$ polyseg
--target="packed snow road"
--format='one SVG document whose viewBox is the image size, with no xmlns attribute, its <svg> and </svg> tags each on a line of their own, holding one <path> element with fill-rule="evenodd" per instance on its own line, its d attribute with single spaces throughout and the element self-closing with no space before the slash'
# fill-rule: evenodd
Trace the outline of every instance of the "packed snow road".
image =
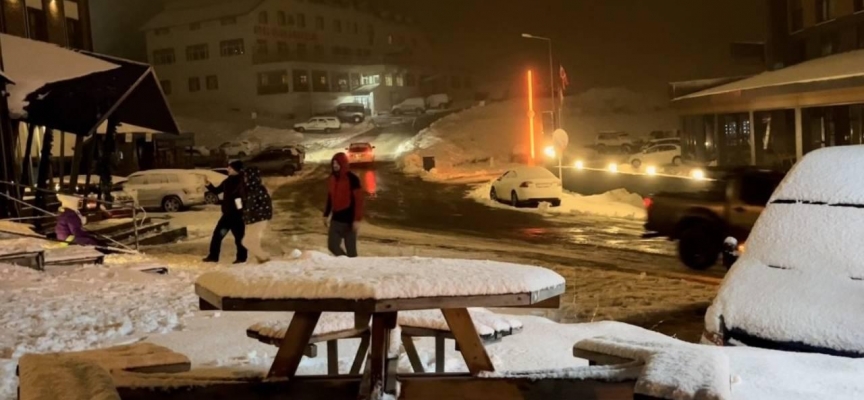
<svg viewBox="0 0 864 400">
<path fill-rule="evenodd" d="M 529 251 L 538 257 L 576 260 L 583 266 L 660 273 L 673 276 L 719 278 L 724 274 L 719 268 L 705 272 L 689 271 L 674 258 L 674 244 L 661 240 L 642 240 L 642 220 L 570 214 L 547 214 L 503 207 L 493 207 L 466 197 L 473 187 L 465 185 L 431 183 L 402 174 L 393 163 L 379 162 L 372 165 L 353 167 L 368 194 L 365 219 L 374 226 L 418 233 L 430 233 L 452 235 L 454 245 L 458 246 L 462 239 L 479 239 L 510 245 L 513 252 Z M 326 198 L 326 181 L 330 166 L 310 164 L 308 172 L 303 179 L 284 185 L 274 193 L 276 208 L 306 217 L 315 222 L 310 226 L 295 225 L 301 232 L 305 229 L 321 230 L 319 222 Z"/>
</svg>

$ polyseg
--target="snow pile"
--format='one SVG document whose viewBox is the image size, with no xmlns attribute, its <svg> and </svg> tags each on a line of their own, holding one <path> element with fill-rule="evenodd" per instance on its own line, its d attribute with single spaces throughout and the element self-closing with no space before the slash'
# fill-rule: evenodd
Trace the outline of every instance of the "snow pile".
<svg viewBox="0 0 864 400">
<path fill-rule="evenodd" d="M 0 264 L 0 329 L 0 398 L 12 398 L 15 392 L 15 360 L 25 353 L 38 353 L 85 350 L 118 343 L 131 337 L 154 333 L 165 333 L 184 328 L 181 320 L 189 316 L 197 307 L 197 298 L 191 289 L 191 278 L 181 273 L 170 277 L 141 273 L 120 268 L 90 267 L 59 274 L 45 274 L 30 269 Z"/>
<path fill-rule="evenodd" d="M 727 329 L 739 329 L 759 338 L 788 343 L 792 342 L 838 351 L 864 355 L 864 317 L 858 310 L 863 308 L 862 283 L 864 275 L 864 248 L 859 244 L 864 231 L 864 209 L 859 207 L 864 201 L 861 189 L 864 185 L 860 172 L 864 155 L 864 146 L 820 150 L 805 157 L 790 173 L 774 194 L 773 200 L 801 201 L 793 204 L 777 203 L 769 204 L 761 215 L 748 240 L 747 250 L 728 275 L 706 317 L 706 327 L 713 332 L 720 332 L 719 320 L 722 316 Z"/>
<path fill-rule="evenodd" d="M 256 126 L 253 128 L 245 131 L 240 134 L 237 140 L 248 140 L 254 142 L 260 143 L 262 149 L 270 146 L 298 144 L 303 141 L 304 135 L 289 129 L 281 129 L 262 126 Z"/>
<path fill-rule="evenodd" d="M 446 296 L 478 296 L 525 293 L 563 286 L 565 281 L 559 274 L 543 268 L 488 261 L 418 258 L 362 258 L 356 259 L 316 256 L 298 262 L 273 262 L 260 266 L 212 272 L 201 275 L 195 283 L 222 297 L 243 298 L 284 299 L 405 299 Z"/>
<path fill-rule="evenodd" d="M 10 239 L 6 239 L 0 240 L 0 256 L 7 255 L 11 255 L 25 253 L 31 253 L 43 251 L 46 245 L 51 243 L 45 240 L 33 238 L 12 238 Z"/>
<path fill-rule="evenodd" d="M 400 151 L 403 155 L 399 161 L 403 170 L 408 173 L 422 174 L 422 157 L 431 156 L 436 158 L 436 170 L 429 179 L 444 179 L 465 174 L 467 170 L 494 170 L 502 165 L 517 161 L 529 152 L 527 111 L 524 98 L 476 107 L 442 118 L 401 146 Z M 614 130 L 629 132 L 633 138 L 645 137 L 651 130 L 676 130 L 679 123 L 676 113 L 669 108 L 665 97 L 645 95 L 620 88 L 605 88 L 589 90 L 566 98 L 563 127 L 570 134 L 570 150 L 593 143 L 597 133 L 601 131 Z M 539 99 L 535 108 L 541 110 L 549 108 Z M 536 145 L 541 148 L 545 146 L 545 141 Z"/>
<path fill-rule="evenodd" d="M 10 112 L 13 117 L 26 115 L 24 108 L 26 104 L 25 97 L 46 84 L 76 78 L 94 73 L 115 69 L 117 65 L 48 43 L 21 38 L 5 34 L 0 34 L 0 44 L 2 48 L 4 64 L 4 73 L 16 84 L 8 86 Z"/>
<path fill-rule="evenodd" d="M 515 209 L 508 205 L 492 200 L 490 196 L 492 182 L 478 186 L 467 192 L 465 197 L 493 207 L 543 214 L 581 214 L 632 219 L 646 219 L 646 213 L 641 195 L 631 193 L 624 189 L 617 189 L 600 195 L 586 196 L 564 191 L 561 195 L 561 205 L 557 207 L 552 207 L 546 203 L 537 208 L 521 208 Z"/>
</svg>

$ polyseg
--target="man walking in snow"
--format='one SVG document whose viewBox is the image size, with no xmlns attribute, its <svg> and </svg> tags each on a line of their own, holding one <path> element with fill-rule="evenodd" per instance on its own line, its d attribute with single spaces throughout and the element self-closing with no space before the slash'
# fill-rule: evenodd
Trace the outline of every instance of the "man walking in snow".
<svg viewBox="0 0 864 400">
<path fill-rule="evenodd" d="M 215 263 L 219 261 L 222 241 L 229 232 L 233 234 L 237 250 L 235 264 L 245 263 L 247 259 L 247 251 L 242 242 L 245 232 L 245 227 L 243 211 L 244 185 L 242 174 L 243 166 L 242 161 L 236 160 L 229 163 L 228 168 L 228 176 L 217 188 L 208 182 L 207 186 L 208 190 L 218 195 L 222 193 L 223 197 L 221 204 L 222 215 L 215 228 L 211 240 L 209 255 L 202 261 Z"/>
<path fill-rule="evenodd" d="M 243 174 L 245 184 L 244 221 L 246 225 L 245 233 L 242 244 L 248 251 L 260 263 L 264 263 L 270 260 L 269 254 L 264 251 L 261 246 L 261 241 L 263 234 L 267 227 L 268 221 L 272 219 L 273 212 L 271 196 L 262 183 L 260 169 L 252 167 L 245 170 Z"/>
<path fill-rule="evenodd" d="M 328 194 L 324 218 L 324 225 L 329 227 L 328 238 L 328 248 L 333 255 L 340 256 L 357 257 L 357 235 L 362 221 L 364 196 L 362 186 L 358 177 L 349 171 L 349 159 L 345 153 L 338 153 L 333 158 L 331 162 L 332 173 L 328 181 Z M 345 249 L 341 248 L 344 241 Z"/>
</svg>

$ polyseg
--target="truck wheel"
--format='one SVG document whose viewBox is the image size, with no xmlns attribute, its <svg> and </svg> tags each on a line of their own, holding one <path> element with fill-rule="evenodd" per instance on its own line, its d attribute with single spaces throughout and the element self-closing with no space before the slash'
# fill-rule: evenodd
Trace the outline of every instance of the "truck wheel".
<svg viewBox="0 0 864 400">
<path fill-rule="evenodd" d="M 295 168 L 292 166 L 287 166 L 283 168 L 283 172 L 282 170 L 284 176 L 294 176 L 296 172 Z"/>
<path fill-rule="evenodd" d="M 363 122 L 363 118 L 359 116 L 354 116 L 353 118 L 353 122 L 356 124 Z"/>
<path fill-rule="evenodd" d="M 678 166 L 682 165 L 682 158 L 679 156 L 677 156 L 673 158 L 672 163 L 674 166 Z"/>
<path fill-rule="evenodd" d="M 711 231 L 707 225 L 701 224 L 687 228 L 682 234 L 680 238 L 678 248 L 680 260 L 688 267 L 695 270 L 705 270 L 713 266 L 717 261 L 720 255 L 722 248 L 722 242 Z"/>
<path fill-rule="evenodd" d="M 162 202 L 162 208 L 164 212 L 178 212 L 183 208 L 183 204 L 180 198 L 175 196 L 169 196 L 164 198 Z"/>
<path fill-rule="evenodd" d="M 625 145 L 622 145 L 621 150 L 626 154 L 632 154 L 632 149 L 630 145 Z"/>
<path fill-rule="evenodd" d="M 631 161 L 631 165 L 634 169 L 638 169 L 640 168 L 642 163 L 641 160 L 637 159 L 633 159 L 635 160 Z"/>
<path fill-rule="evenodd" d="M 294 130 L 300 133 L 304 133 L 305 132 L 305 128 L 301 127 L 298 127 L 294 128 Z"/>
</svg>

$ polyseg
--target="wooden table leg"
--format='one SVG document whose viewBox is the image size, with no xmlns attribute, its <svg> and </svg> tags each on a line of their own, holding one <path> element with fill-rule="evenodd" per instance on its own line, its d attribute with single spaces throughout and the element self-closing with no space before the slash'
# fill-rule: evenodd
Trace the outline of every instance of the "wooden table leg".
<svg viewBox="0 0 864 400">
<path fill-rule="evenodd" d="M 308 345 L 321 314 L 320 312 L 297 312 L 294 315 L 269 372 L 267 377 L 286 377 L 291 378 L 295 375 L 303 356 L 304 352 Z"/>
<path fill-rule="evenodd" d="M 443 314 L 457 343 L 469 370 L 474 376 L 482 372 L 494 372 L 494 367 L 478 334 L 469 313 L 467 309 L 442 309 Z M 442 360 L 438 360 L 435 362 L 442 362 Z"/>
<path fill-rule="evenodd" d="M 359 373 L 364 362 L 367 358 L 368 351 L 370 339 L 370 335 L 368 331 L 361 336 L 361 341 L 356 354 L 354 362 L 351 367 L 349 374 L 355 375 Z"/>
<path fill-rule="evenodd" d="M 401 336 L 401 340 L 413 369 L 415 373 L 425 373 L 425 369 L 422 362 L 420 358 L 412 337 L 403 333 Z"/>
<path fill-rule="evenodd" d="M 395 373 L 396 371 L 388 371 L 387 364 L 387 357 L 390 344 L 390 331 L 396 327 L 397 317 L 397 313 L 393 312 L 388 313 L 377 313 L 373 315 L 372 324 L 371 341 L 371 345 L 368 370 L 369 370 L 369 386 L 363 385 L 368 390 L 360 395 L 360 399 L 370 399 L 373 392 L 377 389 L 383 391 L 385 387 L 388 372 Z"/>
</svg>

